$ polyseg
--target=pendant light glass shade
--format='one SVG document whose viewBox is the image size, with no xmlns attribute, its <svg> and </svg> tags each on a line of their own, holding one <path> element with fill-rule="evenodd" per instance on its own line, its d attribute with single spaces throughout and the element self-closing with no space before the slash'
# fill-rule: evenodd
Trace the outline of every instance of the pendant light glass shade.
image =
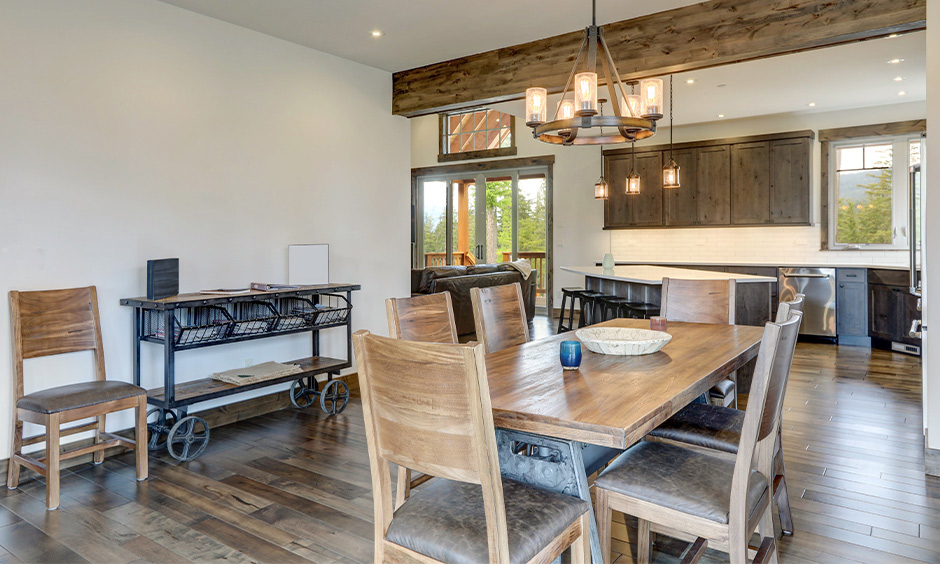
<svg viewBox="0 0 940 564">
<path fill-rule="evenodd" d="M 641 99 L 639 95 L 632 94 L 625 96 L 623 101 L 624 113 L 630 117 L 639 118 L 641 117 L 642 109 Z"/>
<path fill-rule="evenodd" d="M 569 99 L 566 99 L 559 102 L 557 119 L 562 120 L 575 118 L 575 102 Z M 559 130 L 559 134 L 565 135 L 570 133 L 572 129 L 564 128 Z"/>
<path fill-rule="evenodd" d="M 631 195 L 636 195 L 640 194 L 640 175 L 634 170 L 627 176 L 626 190 L 626 194 Z"/>
<path fill-rule="evenodd" d="M 526 124 L 529 126 L 540 124 L 547 121 L 547 90 L 544 88 L 534 87 L 526 89 Z"/>
<path fill-rule="evenodd" d="M 577 111 L 577 115 L 593 115 L 597 113 L 597 74 L 593 72 L 583 72 L 575 75 L 574 83 L 575 105 Z"/>
<path fill-rule="evenodd" d="M 663 81 L 660 79 L 645 79 L 640 82 L 639 86 L 642 105 L 642 117 L 649 119 L 660 119 L 663 115 Z"/>
<path fill-rule="evenodd" d="M 595 184 L 595 199 L 600 200 L 605 200 L 609 199 L 609 185 L 602 175 Z"/>
<path fill-rule="evenodd" d="M 670 159 L 669 163 L 663 168 L 663 188 L 679 188 L 680 186 L 679 176 L 680 172 L 680 167 L 674 160 Z"/>
</svg>

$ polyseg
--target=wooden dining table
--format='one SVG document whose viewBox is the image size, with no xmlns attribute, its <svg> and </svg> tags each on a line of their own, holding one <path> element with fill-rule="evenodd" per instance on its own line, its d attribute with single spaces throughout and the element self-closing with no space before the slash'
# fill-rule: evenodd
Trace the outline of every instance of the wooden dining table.
<svg viewBox="0 0 940 564">
<path fill-rule="evenodd" d="M 497 437 L 500 466 L 504 476 L 537 486 L 591 501 L 587 477 L 717 383 L 757 356 L 763 331 L 763 327 L 669 322 L 667 331 L 673 338 L 660 352 L 637 356 L 617 356 L 592 353 L 582 345 L 582 360 L 578 370 L 563 370 L 559 360 L 560 342 L 578 339 L 576 332 L 569 332 L 487 354 L 486 364 Z M 592 326 L 649 329 L 649 320 L 615 319 Z M 597 563 L 603 562 L 592 510 L 592 560 Z"/>
</svg>

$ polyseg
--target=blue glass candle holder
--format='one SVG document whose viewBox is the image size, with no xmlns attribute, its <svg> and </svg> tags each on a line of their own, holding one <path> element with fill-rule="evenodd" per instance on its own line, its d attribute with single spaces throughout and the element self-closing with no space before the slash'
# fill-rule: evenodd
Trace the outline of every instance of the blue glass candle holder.
<svg viewBox="0 0 940 564">
<path fill-rule="evenodd" d="M 560 345 L 560 361 L 564 370 L 577 370 L 580 365 L 582 357 L 581 343 L 578 341 L 563 341 Z"/>
</svg>

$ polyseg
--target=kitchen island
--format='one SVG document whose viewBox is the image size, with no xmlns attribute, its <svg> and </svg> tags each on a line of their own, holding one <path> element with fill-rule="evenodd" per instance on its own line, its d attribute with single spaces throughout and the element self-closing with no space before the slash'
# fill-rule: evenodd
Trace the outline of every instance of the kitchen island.
<svg viewBox="0 0 940 564">
<path fill-rule="evenodd" d="M 607 270 L 597 266 L 581 266 L 561 267 L 562 270 L 585 276 L 585 288 L 647 304 L 660 305 L 662 280 L 665 277 L 678 279 L 697 280 L 736 280 L 736 299 L 735 310 L 736 324 L 747 325 L 762 325 L 772 318 L 772 306 L 771 299 L 773 287 L 777 283 L 777 279 L 772 277 L 646 265 L 623 265 Z"/>
</svg>

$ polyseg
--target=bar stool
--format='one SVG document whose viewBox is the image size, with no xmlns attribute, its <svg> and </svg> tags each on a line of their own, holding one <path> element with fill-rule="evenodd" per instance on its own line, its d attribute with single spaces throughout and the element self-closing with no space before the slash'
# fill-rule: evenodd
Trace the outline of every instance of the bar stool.
<svg viewBox="0 0 940 564">
<path fill-rule="evenodd" d="M 600 298 L 599 307 L 601 314 L 601 321 L 606 321 L 610 319 L 628 317 L 626 308 L 630 302 L 628 298 L 613 296 L 606 296 Z"/>
<path fill-rule="evenodd" d="M 597 295 L 593 296 L 591 307 L 588 313 L 587 320 L 587 324 L 594 324 L 607 320 L 607 304 L 612 300 L 618 299 L 618 296 L 600 293 L 597 293 Z"/>
<path fill-rule="evenodd" d="M 596 313 L 596 303 L 599 298 L 604 296 L 604 293 L 591 290 L 586 290 L 580 293 L 581 303 L 581 311 L 578 326 L 580 328 L 595 323 Z"/>
<path fill-rule="evenodd" d="M 626 313 L 622 316 L 637 319 L 648 319 L 651 317 L 660 315 L 660 307 L 654 304 L 638 302 L 630 302 L 625 305 Z"/>
<path fill-rule="evenodd" d="M 570 331 L 574 326 L 573 318 L 577 300 L 579 304 L 583 299 L 582 294 L 587 290 L 579 287 L 569 287 L 567 288 L 562 288 L 562 296 L 557 333 Z M 564 324 L 566 312 L 566 304 L 568 304 L 568 321 L 567 325 Z"/>
</svg>

